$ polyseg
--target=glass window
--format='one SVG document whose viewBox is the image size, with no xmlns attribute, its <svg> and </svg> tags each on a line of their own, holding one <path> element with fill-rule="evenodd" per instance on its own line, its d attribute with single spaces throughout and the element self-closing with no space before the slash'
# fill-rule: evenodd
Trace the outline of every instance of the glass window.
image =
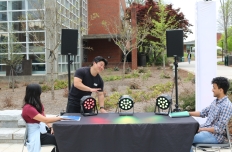
<svg viewBox="0 0 232 152">
<path fill-rule="evenodd" d="M 16 43 L 18 44 L 13 44 L 13 47 L 15 51 L 13 52 L 24 53 L 26 52 L 26 44 L 24 43 L 25 44 L 21 43 Z"/>
<path fill-rule="evenodd" d="M 0 44 L 0 53 L 7 53 L 8 51 L 8 44 Z"/>
<path fill-rule="evenodd" d="M 28 22 L 28 25 L 29 31 L 33 31 L 44 30 L 44 22 L 40 21 L 32 21 Z"/>
<path fill-rule="evenodd" d="M 58 68 L 58 73 L 62 73 L 62 67 L 59 63 Z"/>
<path fill-rule="evenodd" d="M 14 21 L 18 21 L 22 18 L 25 18 L 25 12 L 23 11 L 18 11 L 16 12 L 10 12 L 11 16 L 10 14 L 9 20 Z"/>
<path fill-rule="evenodd" d="M 6 72 L 6 65 L 0 65 L 0 74 L 5 74 Z M 1 62 L 1 56 L 0 58 L 0 64 Z"/>
<path fill-rule="evenodd" d="M 60 65 L 62 66 L 62 72 L 67 72 L 67 65 L 65 64 Z"/>
<path fill-rule="evenodd" d="M 7 23 L 0 23 L 0 32 L 7 32 L 8 30 Z"/>
<path fill-rule="evenodd" d="M 24 33 L 13 33 L 15 37 L 14 39 L 13 37 L 13 42 L 26 42 L 26 34 Z"/>
<path fill-rule="evenodd" d="M 38 43 L 29 43 L 29 52 L 45 52 L 45 49 L 44 44 Z"/>
<path fill-rule="evenodd" d="M 25 1 L 11 1 L 13 2 L 9 2 L 9 7 L 8 5 L 9 10 L 25 10 Z"/>
<path fill-rule="evenodd" d="M 65 63 L 66 61 L 66 55 L 62 55 L 62 63 Z"/>
<path fill-rule="evenodd" d="M 30 0 L 28 4 L 28 9 L 44 9 L 44 1 L 42 0 Z"/>
<path fill-rule="evenodd" d="M 32 61 L 32 63 L 45 63 L 45 54 L 29 54 L 29 59 L 33 60 Z"/>
<path fill-rule="evenodd" d="M 40 73 L 35 73 L 35 71 L 45 71 L 45 64 L 33 64 L 32 67 L 33 74 L 38 74 Z M 41 72 L 41 74 L 42 74 L 42 73 Z"/>
<path fill-rule="evenodd" d="M 8 33 L 0 33 L 0 42 L 8 42 Z"/>
<path fill-rule="evenodd" d="M 13 30 L 14 31 L 24 31 L 26 29 L 25 25 L 26 27 L 26 23 L 24 22 L 11 22 L 11 27 Z"/>
<path fill-rule="evenodd" d="M 6 1 L 2 1 L 1 3 L 0 1 L 0 11 L 7 10 L 7 2 Z"/>
<path fill-rule="evenodd" d="M 28 20 L 41 20 L 45 17 L 43 17 L 44 13 L 39 11 L 29 11 L 28 14 Z"/>
<path fill-rule="evenodd" d="M 32 33 L 33 32 L 29 33 L 29 40 L 30 42 L 34 42 L 37 41 L 38 42 L 46 40 L 45 39 L 45 33 L 43 32 L 34 32 Z"/>
<path fill-rule="evenodd" d="M 0 21 L 7 21 L 7 12 L 0 12 Z"/>
</svg>

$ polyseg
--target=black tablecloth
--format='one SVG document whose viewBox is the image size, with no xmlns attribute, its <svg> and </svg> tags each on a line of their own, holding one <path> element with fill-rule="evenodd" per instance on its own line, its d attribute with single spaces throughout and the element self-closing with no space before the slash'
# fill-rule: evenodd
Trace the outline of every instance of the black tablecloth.
<svg viewBox="0 0 232 152">
<path fill-rule="evenodd" d="M 81 121 L 63 121 L 55 122 L 53 125 L 54 130 L 56 139 L 60 152 L 189 152 L 192 144 L 193 138 L 198 129 L 199 125 L 197 121 L 191 117 L 173 118 L 168 117 L 170 116 L 156 115 L 153 113 L 136 113 L 132 116 L 120 116 L 116 113 L 98 114 L 97 116 L 93 116 L 85 117 L 79 114 L 75 113 L 65 115 L 77 115 L 81 116 Z"/>
</svg>

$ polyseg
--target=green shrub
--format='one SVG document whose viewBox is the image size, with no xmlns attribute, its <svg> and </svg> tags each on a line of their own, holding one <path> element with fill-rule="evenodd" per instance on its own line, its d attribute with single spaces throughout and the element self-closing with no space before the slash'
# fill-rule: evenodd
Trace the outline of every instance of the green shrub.
<svg viewBox="0 0 232 152">
<path fill-rule="evenodd" d="M 46 84 L 42 85 L 41 88 L 42 92 L 50 91 L 51 89 L 51 87 Z"/>
<path fill-rule="evenodd" d="M 223 61 L 219 61 L 218 60 L 217 65 L 224 65 L 224 62 Z"/>
<path fill-rule="evenodd" d="M 144 107 L 144 111 L 147 112 L 154 112 L 154 110 L 155 106 L 153 105 L 147 105 Z"/>
<path fill-rule="evenodd" d="M 164 72 L 162 72 L 161 71 L 160 78 L 165 79 L 163 78 L 167 79 L 171 78 L 169 74 Z"/>
<path fill-rule="evenodd" d="M 179 105 L 182 109 L 184 111 L 195 111 L 195 92 L 186 91 L 182 93 L 179 97 L 179 101 L 180 105 Z"/>
<path fill-rule="evenodd" d="M 147 71 L 147 69 L 143 67 L 139 67 L 141 68 L 138 68 L 138 73 L 146 73 Z"/>
<path fill-rule="evenodd" d="M 194 78 L 195 80 L 195 74 L 194 76 L 192 73 L 188 73 L 188 75 L 185 79 L 185 81 L 193 81 L 193 80 Z M 194 80 L 194 82 L 196 81 Z"/>
<path fill-rule="evenodd" d="M 68 87 L 68 82 L 63 80 L 55 80 L 54 88 L 55 90 L 64 89 Z"/>
<path fill-rule="evenodd" d="M 119 71 L 119 67 L 114 67 L 114 71 Z"/>
<path fill-rule="evenodd" d="M 139 72 L 137 70 L 133 70 L 132 74 L 131 74 L 133 78 L 135 78 L 139 77 Z"/>
</svg>

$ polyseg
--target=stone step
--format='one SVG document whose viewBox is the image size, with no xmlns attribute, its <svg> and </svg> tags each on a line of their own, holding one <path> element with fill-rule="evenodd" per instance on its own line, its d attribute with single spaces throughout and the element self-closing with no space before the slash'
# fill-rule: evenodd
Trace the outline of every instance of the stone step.
<svg viewBox="0 0 232 152">
<path fill-rule="evenodd" d="M 25 132 L 25 128 L 0 128 L 0 143 L 23 143 L 24 136 Z"/>
<path fill-rule="evenodd" d="M 23 118 L 21 116 L 22 110 L 2 110 L 4 111 L 0 111 L 0 128 L 16 128 L 25 126 L 25 123 L 24 126 L 22 120 L 19 120 Z"/>
<path fill-rule="evenodd" d="M 21 128 L 25 127 L 25 122 L 22 118 L 21 116 L 22 110 L 2 110 L 4 111 L 0 111 L 0 128 Z M 49 114 L 45 116 L 50 117 L 52 117 L 56 115 Z"/>
</svg>

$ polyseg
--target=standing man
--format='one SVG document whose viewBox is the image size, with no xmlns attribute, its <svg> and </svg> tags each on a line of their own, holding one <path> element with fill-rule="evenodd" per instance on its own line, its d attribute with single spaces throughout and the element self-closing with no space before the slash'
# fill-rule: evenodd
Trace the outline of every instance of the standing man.
<svg viewBox="0 0 232 152">
<path fill-rule="evenodd" d="M 74 77 L 74 83 L 73 83 L 69 93 L 67 107 L 66 113 L 80 113 L 80 108 L 81 110 L 80 103 L 80 99 L 84 96 L 93 94 L 91 93 L 95 91 L 98 95 L 98 100 L 100 108 L 100 112 L 102 113 L 106 113 L 105 109 L 104 108 L 104 95 L 103 93 L 104 83 L 99 73 L 103 71 L 105 67 L 108 63 L 107 60 L 100 56 L 98 56 L 94 58 L 94 59 L 91 67 L 83 67 L 76 70 Z"/>
<path fill-rule="evenodd" d="M 189 50 L 188 49 L 188 53 L 187 56 L 189 64 L 190 64 L 191 58 L 191 54 Z"/>
<path fill-rule="evenodd" d="M 231 102 L 226 95 L 227 92 L 229 88 L 229 82 L 227 78 L 221 77 L 217 77 L 212 80 L 213 88 L 212 90 L 214 95 L 216 98 L 211 104 L 200 112 L 189 112 L 190 116 L 203 117 L 201 118 L 207 117 L 207 119 L 205 123 L 201 125 L 199 129 L 197 134 L 194 137 L 193 143 L 204 143 L 213 144 L 222 143 L 224 142 L 226 133 L 225 130 L 227 124 L 232 115 L 232 104 Z"/>
</svg>

